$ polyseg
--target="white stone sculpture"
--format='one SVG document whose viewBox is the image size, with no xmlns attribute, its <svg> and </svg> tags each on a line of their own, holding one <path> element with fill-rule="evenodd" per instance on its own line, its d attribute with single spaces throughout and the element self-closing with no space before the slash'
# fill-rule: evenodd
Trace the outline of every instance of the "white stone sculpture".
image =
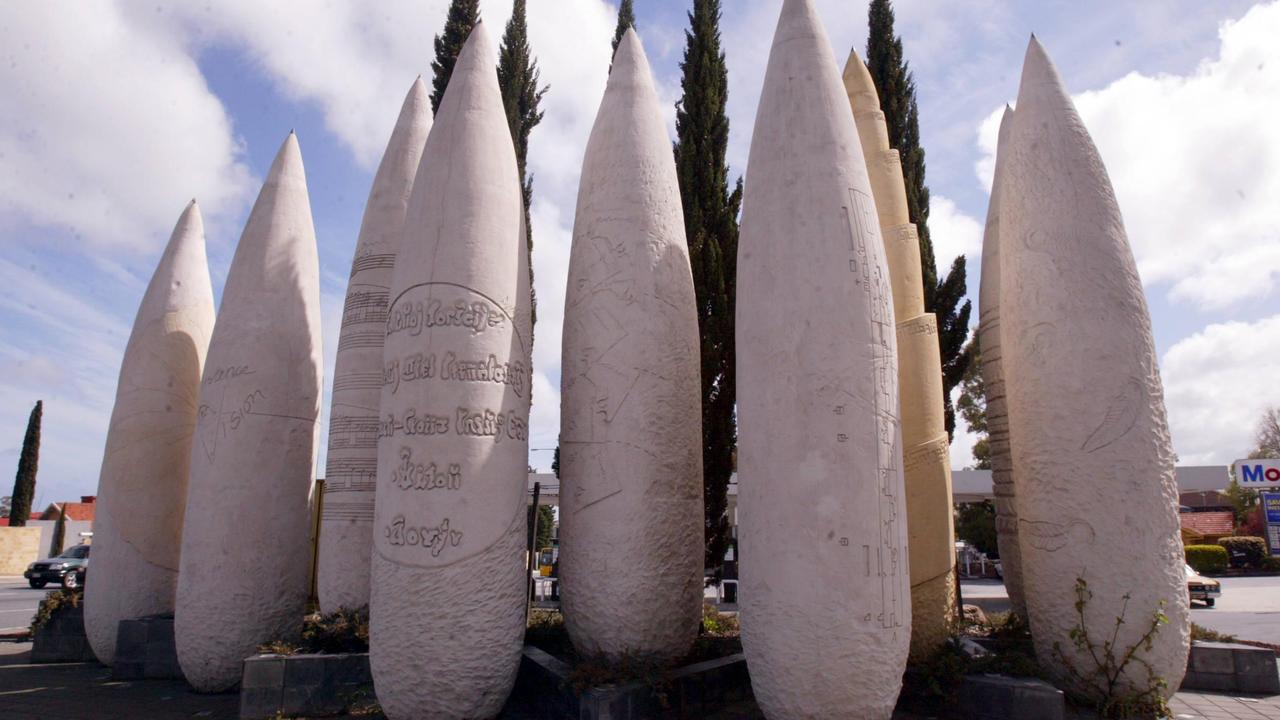
<svg viewBox="0 0 1280 720">
<path fill-rule="evenodd" d="M 114 662 L 119 621 L 173 612 L 193 437 L 200 394 L 201 373 L 214 324 L 215 310 L 206 256 L 203 222 L 194 199 L 181 215 L 143 297 L 124 353 L 98 488 L 93 543 L 94 584 L 85 590 L 85 631 L 95 655 L 107 666 Z"/>
<path fill-rule="evenodd" d="M 227 277 L 203 375 L 186 510 L 175 619 L 175 633 L 179 663 L 190 685 L 201 691 L 222 691 L 239 682 L 242 663 L 262 642 L 298 635 L 307 599 L 311 558 L 309 497 L 313 483 L 321 387 L 322 355 L 317 248 L 303 164 L 296 137 L 291 132 L 275 159 L 241 236 Z"/>
<path fill-rule="evenodd" d="M 703 539 L 700 376 L 698 321 L 677 176 L 671 146 L 644 51 L 633 29 L 619 42 L 608 84 L 585 152 L 569 266 L 563 345 L 561 412 L 561 581 L 564 587 L 562 606 L 568 632 L 579 653 L 619 658 L 630 653 L 670 660 L 687 652 L 698 632 L 703 592 Z"/>
<path fill-rule="evenodd" d="M 377 457 L 377 424 L 383 377 L 382 353 L 392 271 L 404 224 L 413 182 L 432 122 L 429 92 L 419 76 L 410 89 L 373 182 L 352 263 L 334 372 L 317 581 L 321 611 L 330 613 L 340 607 L 355 608 L 368 604 Z"/>
<path fill-rule="evenodd" d="M 1020 549 L 1018 539 L 1016 495 L 1010 450 L 1010 434 L 1006 406 L 1000 322 L 1000 259 L 999 200 L 1008 135 L 1012 128 L 1013 110 L 1007 106 L 1000 123 L 996 162 L 983 241 L 979 303 L 980 316 L 978 333 L 982 376 L 986 394 L 986 412 L 991 470 L 995 500 L 997 541 L 1003 578 L 1013 612 L 1025 621 L 1027 616 L 1023 590 Z"/>
<path fill-rule="evenodd" d="M 371 666 L 381 705 L 390 718 L 489 718 L 499 713 L 516 677 L 525 625 L 527 481 L 527 429 L 530 384 L 529 291 L 522 225 L 523 207 L 515 155 L 496 75 L 495 51 L 482 23 L 472 32 L 456 64 L 419 166 L 391 285 L 391 301 L 385 339 L 371 589 Z"/>
<path fill-rule="evenodd" d="M 1025 599 L 1038 659 L 1070 689 L 1097 697 L 1100 680 L 1080 681 L 1098 668 L 1096 661 L 1073 643 L 1072 630 L 1086 630 L 1098 654 L 1115 632 L 1114 651 L 1119 658 L 1136 644 L 1139 661 L 1129 663 L 1115 691 L 1141 693 L 1154 688 L 1153 677 L 1166 681 L 1165 696 L 1179 687 L 1188 654 L 1188 600 L 1179 530 L 1174 462 L 1147 305 L 1114 193 L 1101 159 L 1060 78 L 1039 43 L 1031 39 L 999 181 L 1000 333 L 1016 496 Z M 1141 641 L 1159 610 L 1170 619 L 1155 632 L 1149 649 Z M 1087 583 L 1082 623 L 1076 609 L 1078 581 Z"/>
<path fill-rule="evenodd" d="M 869 175 L 886 252 L 895 313 L 908 532 L 911 579 L 912 613 L 911 657 L 923 659 L 933 656 L 951 636 L 956 616 L 953 514 L 948 433 L 945 427 L 943 379 L 936 316 L 925 308 L 918 230 L 910 220 L 904 176 L 898 150 L 891 148 L 885 118 L 870 71 L 854 51 L 850 53 L 843 76 Z"/>
<path fill-rule="evenodd" d="M 742 635 L 755 696 L 768 718 L 889 718 L 899 691 L 908 650 L 911 610 L 898 393 L 895 323 L 888 270 L 874 200 L 853 117 L 830 46 L 810 0 L 785 0 L 770 55 L 749 156 L 738 258 L 737 352 L 739 433 L 739 513 Z"/>
</svg>

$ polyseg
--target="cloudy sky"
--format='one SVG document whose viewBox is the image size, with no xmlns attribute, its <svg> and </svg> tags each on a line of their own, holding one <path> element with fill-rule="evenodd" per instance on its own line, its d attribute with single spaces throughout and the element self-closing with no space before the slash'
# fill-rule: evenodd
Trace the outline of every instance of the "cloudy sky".
<svg viewBox="0 0 1280 720">
<path fill-rule="evenodd" d="M 156 3 L 99 1 L 68 8 L 56 3 L 0 3 L 0 308 L 0 470 L 14 472 L 30 406 L 46 401 L 37 505 L 94 492 L 122 353 L 138 301 L 185 201 L 197 197 L 205 214 L 215 294 L 220 294 L 236 241 L 265 171 L 288 130 L 297 129 L 305 160 L 319 244 L 325 321 L 326 379 L 331 376 L 341 304 L 365 197 L 404 94 L 417 74 L 429 77 L 433 35 L 441 29 L 448 0 L 383 0 L 375 4 L 273 0 Z M 1151 306 L 1176 450 L 1183 464 L 1227 463 L 1248 451 L 1258 414 L 1280 397 L 1280 240 L 1280 2 L 1173 0 L 1154 3 L 898 0 L 898 28 L 917 80 L 938 263 L 945 268 L 958 253 L 969 256 L 970 296 L 976 298 L 981 229 L 987 203 L 998 112 L 1014 98 L 1027 36 L 1035 31 L 1054 58 L 1112 174 Z M 536 178 L 533 223 L 539 305 L 530 463 L 546 470 L 558 430 L 560 319 L 579 168 L 588 133 L 605 84 L 616 6 L 612 0 L 530 0 L 531 45 L 548 84 L 545 121 L 532 134 L 529 165 Z M 745 169 L 751 129 L 780 0 L 726 0 L 722 29 L 730 75 L 731 163 L 735 177 Z M 673 131 L 687 0 L 637 0 L 638 23 Z M 866 46 L 866 9 L 863 0 L 816 0 L 841 65 L 849 48 Z M 496 36 L 510 13 L 509 1 L 482 0 L 482 14 Z M 955 468 L 971 464 L 971 438 L 961 433 L 951 450 Z"/>
</svg>

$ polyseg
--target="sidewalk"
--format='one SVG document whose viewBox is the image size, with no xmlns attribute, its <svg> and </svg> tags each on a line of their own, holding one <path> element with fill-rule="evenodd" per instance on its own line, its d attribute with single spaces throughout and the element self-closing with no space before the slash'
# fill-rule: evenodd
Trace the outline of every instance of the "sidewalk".
<svg viewBox="0 0 1280 720">
<path fill-rule="evenodd" d="M 112 681 L 109 669 L 94 663 L 48 664 L 35 665 L 28 663 L 30 643 L 0 643 L 0 706 L 4 720 L 42 720 L 53 717 L 63 720 L 174 720 L 192 718 L 212 720 L 238 720 L 239 699 L 236 693 L 209 695 L 197 694 L 180 681 Z M 1199 692 L 1179 692 L 1171 704 L 1175 720 L 1280 720 L 1280 696 L 1265 698 L 1246 698 Z M 763 716 L 751 701 L 725 708 L 707 720 L 762 720 Z M 501 717 L 505 720 L 523 720 L 523 714 L 510 709 Z M 1068 718 L 1086 720 L 1094 715 L 1068 712 Z M 904 714 L 895 714 L 895 720 L 925 720 Z"/>
</svg>

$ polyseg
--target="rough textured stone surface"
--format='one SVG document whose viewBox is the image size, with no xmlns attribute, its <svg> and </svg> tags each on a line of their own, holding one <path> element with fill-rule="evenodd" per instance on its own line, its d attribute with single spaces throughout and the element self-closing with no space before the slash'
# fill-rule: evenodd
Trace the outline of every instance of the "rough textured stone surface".
<svg viewBox="0 0 1280 720">
<path fill-rule="evenodd" d="M 368 604 L 377 456 L 377 421 L 383 379 L 382 354 L 392 271 L 404 224 L 414 179 L 431 125 L 430 94 L 421 78 L 417 78 L 410 89 L 373 182 L 352 263 L 336 357 L 329 430 L 325 491 L 319 547 L 318 592 L 322 612 L 332 612 L 340 607 L 356 608 Z"/>
<path fill-rule="evenodd" d="M 199 691 L 221 691 L 239 682 L 242 662 L 261 642 L 297 635 L 307 596 L 311 555 L 309 501 L 313 481 L 321 382 L 321 334 L 317 249 L 301 154 L 292 132 L 276 157 L 247 222 L 230 267 L 203 374 L 183 536 L 175 620 L 178 655 L 185 677 Z"/>
<path fill-rule="evenodd" d="M 1110 638 L 1117 616 L 1126 617 L 1115 644 L 1119 654 L 1134 646 L 1149 627 L 1152 614 L 1162 608 L 1170 621 L 1157 632 L 1152 648 L 1138 653 L 1173 692 L 1184 674 L 1189 642 L 1188 603 L 1179 530 L 1174 462 L 1146 302 L 1116 200 L 1104 166 L 1059 77 L 1039 43 L 1033 38 L 1026 56 L 1017 107 L 1009 136 L 999 198 L 1001 329 L 1008 417 L 1015 439 L 1012 447 L 1026 603 L 1038 658 L 1068 686 L 1085 693 L 1093 689 L 1070 682 L 1067 667 L 1088 675 L 1097 665 L 1074 647 L 1069 633 L 1080 624 L 1075 608 L 1077 578 L 1087 581 L 1092 596 L 1086 603 L 1083 627 L 1098 646 Z M 1150 686 L 1146 668 L 1131 662 L 1122 687 L 1142 692 Z"/>
<path fill-rule="evenodd" d="M 483 24 L 474 29 L 455 67 L 419 166 L 393 279 L 384 353 L 371 597 L 371 666 L 382 707 L 390 718 L 482 718 L 497 715 L 515 680 L 524 628 L 527 437 L 529 401 L 529 293 L 521 220 L 523 212 L 515 155 L 497 82 L 493 48 Z"/>
<path fill-rule="evenodd" d="M 122 620 L 173 612 L 193 434 L 199 402 L 202 367 L 215 320 L 214 302 L 206 258 L 203 225 L 198 207 L 193 200 L 181 215 L 140 304 L 122 362 L 97 493 L 98 498 L 93 541 L 94 584 L 85 590 L 85 621 L 88 638 L 99 660 L 110 666 L 114 660 L 118 627 Z"/>
<path fill-rule="evenodd" d="M 873 197 L 852 115 L 831 50 L 810 0 L 785 0 L 774 40 L 757 115 L 747 174 L 738 260 L 737 359 L 740 434 L 739 453 L 742 635 L 756 699 L 769 718 L 889 718 L 899 691 L 910 638 L 911 612 L 897 376 L 895 326 L 889 276 Z"/>
<path fill-rule="evenodd" d="M 644 51 L 631 29 L 621 41 L 585 155 L 569 267 L 563 342 L 561 413 L 561 581 L 564 585 L 562 608 L 570 636 L 579 652 L 617 657 L 630 653 L 672 658 L 687 652 L 699 628 L 703 590 L 701 426 L 698 323 L 678 183 L 671 147 Z"/>
<path fill-rule="evenodd" d="M 995 500 L 997 540 L 1004 582 L 1010 601 L 1012 611 L 1025 620 L 1027 616 L 1023 589 L 1020 548 L 1018 538 L 1016 495 L 1010 448 L 1011 437 L 1006 404 L 1000 321 L 1000 263 L 999 200 L 1004 170 L 1004 155 L 1012 125 L 1013 109 L 1006 107 L 1000 126 L 995 170 L 983 240 L 979 302 L 979 340 L 982 377 L 986 392 L 986 411 L 991 469 Z"/>
<path fill-rule="evenodd" d="M 909 217 L 904 178 L 898 151 L 890 148 L 886 123 L 870 72 L 855 52 L 850 53 L 843 76 L 866 164 L 885 248 L 893 298 L 898 354 L 898 384 L 900 395 L 912 601 L 911 656 L 930 657 L 947 639 L 955 614 L 954 539 L 949 446 L 945 425 L 940 351 L 935 314 L 925 312 L 918 234 Z"/>
</svg>

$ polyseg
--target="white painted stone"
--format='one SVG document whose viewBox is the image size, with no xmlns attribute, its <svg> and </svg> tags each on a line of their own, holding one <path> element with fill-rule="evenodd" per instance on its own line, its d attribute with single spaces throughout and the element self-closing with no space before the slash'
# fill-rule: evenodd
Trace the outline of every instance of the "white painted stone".
<svg viewBox="0 0 1280 720">
<path fill-rule="evenodd" d="M 391 303 L 384 348 L 384 376 L 391 379 L 382 391 L 371 593 L 371 666 L 381 705 L 390 718 L 487 718 L 498 714 L 514 682 L 524 633 L 527 441 L 530 380 L 528 323 L 529 289 L 522 228 L 523 209 L 515 155 L 497 82 L 493 46 L 482 23 L 473 30 L 457 62 L 420 163 L 391 286 Z"/>
<path fill-rule="evenodd" d="M 739 432 L 739 494 L 743 640 L 756 699 L 768 718 L 889 718 L 897 698 L 908 650 L 911 610 L 897 374 L 895 319 L 884 247 L 862 150 L 834 57 L 811 0 L 785 0 L 773 43 L 756 120 L 748 165 L 738 259 L 737 353 Z"/>
<path fill-rule="evenodd" d="M 201 215 L 194 199 L 181 215 L 143 297 L 124 353 L 98 488 L 93 544 L 94 584 L 85 591 L 85 630 L 93 651 L 103 664 L 113 665 L 119 621 L 151 615 L 173 613 L 193 436 L 199 402 L 201 373 L 215 317 Z"/>
<path fill-rule="evenodd" d="M 313 482 L 321 385 L 322 353 L 317 249 L 301 154 L 295 137 L 291 132 L 275 159 L 241 237 L 227 277 L 203 375 L 183 537 L 175 623 L 178 659 L 186 679 L 199 691 L 223 691 L 239 681 L 242 661 L 264 641 L 298 635 L 307 597 L 311 556 L 309 499 Z"/>
<path fill-rule="evenodd" d="M 1004 582 L 1013 612 L 1025 621 L 1027 616 L 1023 589 L 1020 548 L 1018 543 L 1016 497 L 1010 449 L 1010 430 L 1007 417 L 1000 323 L 1000 265 L 999 200 L 1003 176 L 1008 136 L 1012 128 L 1013 110 L 1007 106 L 999 128 L 996 164 L 983 241 L 979 303 L 980 320 L 978 329 L 982 376 L 986 393 L 986 414 L 988 430 L 990 461 L 995 499 L 997 540 Z"/>
<path fill-rule="evenodd" d="M 1174 463 L 1147 305 L 1107 171 L 1058 74 L 1034 37 L 1027 51 L 1016 112 L 1008 138 L 999 189 L 1000 289 L 1000 333 L 1012 453 L 1025 598 L 1038 659 L 1065 684 L 1085 693 L 1093 689 L 1071 681 L 1067 666 L 1086 676 L 1098 666 L 1074 647 L 1069 633 L 1080 624 L 1075 608 L 1077 578 L 1086 580 L 1093 597 L 1086 602 L 1084 627 L 1098 646 L 1111 639 L 1117 616 L 1125 615 L 1115 643 L 1118 656 L 1134 646 L 1162 607 L 1170 620 L 1139 655 L 1173 692 L 1183 677 L 1188 649 L 1188 604 L 1179 531 Z M 1145 667 L 1132 662 L 1119 689 L 1142 691 L 1150 687 Z"/>
<path fill-rule="evenodd" d="M 420 76 L 410 89 L 373 182 L 352 263 L 336 357 L 329 429 L 325 492 L 319 548 L 318 589 L 321 611 L 332 612 L 340 607 L 356 608 L 368 604 L 377 455 L 377 424 L 383 377 L 382 353 L 392 271 L 403 229 L 412 187 L 432 120 L 429 93 Z"/>
<path fill-rule="evenodd" d="M 686 654 L 698 632 L 703 591 L 703 539 L 700 374 L 698 322 L 677 175 L 669 138 L 643 48 L 633 29 L 619 43 L 605 94 L 585 152 L 569 268 L 562 355 L 560 569 L 566 626 L 577 650 L 587 655 L 602 653 L 614 660 L 629 653 L 668 659 Z"/>
</svg>

